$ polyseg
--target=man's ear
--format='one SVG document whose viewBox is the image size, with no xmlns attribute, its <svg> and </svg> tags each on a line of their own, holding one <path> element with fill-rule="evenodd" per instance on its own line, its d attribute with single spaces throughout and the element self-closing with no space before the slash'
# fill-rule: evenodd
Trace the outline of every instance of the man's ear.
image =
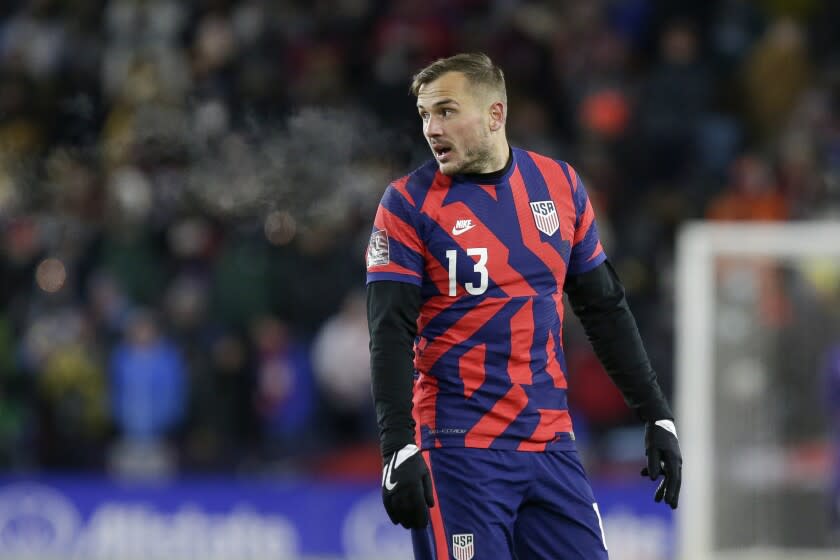
<svg viewBox="0 0 840 560">
<path fill-rule="evenodd" d="M 490 115 L 490 131 L 496 132 L 504 128 L 506 116 L 506 107 L 504 103 L 500 101 L 496 101 L 489 107 Z"/>
</svg>

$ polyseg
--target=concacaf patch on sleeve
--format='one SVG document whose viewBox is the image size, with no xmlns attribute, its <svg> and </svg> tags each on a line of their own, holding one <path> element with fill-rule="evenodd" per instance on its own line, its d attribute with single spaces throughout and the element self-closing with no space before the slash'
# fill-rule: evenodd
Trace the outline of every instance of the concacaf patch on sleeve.
<svg viewBox="0 0 840 560">
<path fill-rule="evenodd" d="M 373 232 L 371 235 L 367 251 L 367 268 L 388 265 L 390 261 L 389 256 L 389 245 L 387 232 L 384 228 Z"/>
</svg>

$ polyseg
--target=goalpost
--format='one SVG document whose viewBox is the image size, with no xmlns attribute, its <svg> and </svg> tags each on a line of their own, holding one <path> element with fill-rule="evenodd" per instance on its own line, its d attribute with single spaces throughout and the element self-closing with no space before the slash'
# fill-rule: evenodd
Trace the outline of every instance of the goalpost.
<svg viewBox="0 0 840 560">
<path fill-rule="evenodd" d="M 825 221 L 776 224 L 694 223 L 684 226 L 678 238 L 676 260 L 676 402 L 677 424 L 684 457 L 683 488 L 677 515 L 677 559 L 682 560 L 741 560 L 795 558 L 799 560 L 840 559 L 837 534 L 829 525 L 832 444 L 828 431 L 825 399 L 821 387 L 821 361 L 832 344 L 840 344 L 840 223 Z"/>
</svg>

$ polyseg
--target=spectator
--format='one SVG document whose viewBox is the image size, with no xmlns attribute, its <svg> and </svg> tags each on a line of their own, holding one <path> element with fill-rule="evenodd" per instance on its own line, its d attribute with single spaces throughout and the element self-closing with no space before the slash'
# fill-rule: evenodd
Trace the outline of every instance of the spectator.
<svg viewBox="0 0 840 560">
<path fill-rule="evenodd" d="M 696 142 L 700 118 L 709 110 L 712 92 L 709 73 L 701 61 L 697 34 L 692 25 L 678 20 L 666 26 L 660 38 L 660 59 L 645 82 L 641 92 L 638 122 L 640 137 L 637 154 L 643 161 L 642 174 L 653 180 L 669 180 L 685 173 L 689 164 L 696 158 Z"/>
<path fill-rule="evenodd" d="M 161 331 L 157 322 L 149 311 L 139 309 L 129 320 L 124 339 L 113 351 L 110 362 L 111 378 L 111 403 L 117 427 L 125 439 L 143 441 L 163 441 L 174 434 L 185 414 L 188 389 L 186 373 L 181 352 Z"/>
<path fill-rule="evenodd" d="M 262 317 L 254 321 L 250 330 L 256 357 L 256 411 L 260 421 L 264 444 L 268 449 L 268 456 L 273 459 L 286 459 L 311 452 L 316 438 L 310 437 L 313 427 L 313 414 L 315 407 L 315 397 L 310 362 L 306 346 L 297 341 L 287 324 L 273 317 Z"/>
<path fill-rule="evenodd" d="M 358 441 L 365 436 L 369 438 L 376 434 L 375 419 L 371 416 L 370 371 L 368 348 L 369 341 L 364 294 L 352 291 L 343 302 L 341 310 L 334 316 L 326 321 L 313 342 L 312 353 L 313 369 L 321 391 L 324 395 L 327 412 L 332 422 L 332 431 L 340 435 L 341 440 Z"/>
<path fill-rule="evenodd" d="M 753 125 L 760 138 L 766 140 L 784 125 L 799 96 L 805 89 L 809 81 L 811 70 L 803 32 L 797 23 L 789 19 L 781 19 L 770 26 L 763 36 L 753 48 L 745 61 L 743 71 L 746 109 Z"/>
<path fill-rule="evenodd" d="M 709 219 L 716 220 L 785 220 L 788 216 L 788 209 L 786 201 L 779 191 L 766 161 L 758 155 L 745 155 L 732 164 L 731 182 L 722 193 L 712 200 L 706 214 Z"/>
</svg>

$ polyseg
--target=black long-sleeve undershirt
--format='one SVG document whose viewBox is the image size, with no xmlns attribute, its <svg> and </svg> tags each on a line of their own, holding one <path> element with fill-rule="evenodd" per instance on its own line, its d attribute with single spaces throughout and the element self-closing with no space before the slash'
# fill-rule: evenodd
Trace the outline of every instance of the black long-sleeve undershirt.
<svg viewBox="0 0 840 560">
<path fill-rule="evenodd" d="M 652 421 L 663 419 L 673 419 L 673 414 L 658 384 L 656 374 L 650 363 L 633 315 L 626 300 L 624 288 L 609 260 L 583 274 L 566 277 L 564 288 L 574 313 L 579 319 L 595 352 L 608 374 L 621 392 L 628 406 L 633 409 L 641 420 Z"/>
<path fill-rule="evenodd" d="M 626 301 L 624 289 L 609 262 L 605 262 L 590 271 L 566 278 L 564 289 L 599 359 L 627 402 L 642 420 L 672 419 L 673 415 L 659 386 L 643 345 L 633 316 Z M 372 388 L 380 434 L 381 450 L 384 457 L 413 441 L 415 424 L 412 417 L 412 392 L 414 376 L 413 347 L 417 331 L 416 322 L 422 301 L 419 286 L 393 281 L 371 282 L 367 288 L 367 303 L 370 343 Z"/>
<path fill-rule="evenodd" d="M 421 306 L 420 287 L 405 282 L 389 281 L 377 281 L 369 284 L 367 288 L 367 306 L 370 341 L 370 352 L 372 388 L 379 430 L 382 455 L 386 457 L 403 446 L 414 441 L 415 422 L 412 417 L 412 403 L 414 372 L 414 342 L 417 332 L 416 320 Z"/>
</svg>

